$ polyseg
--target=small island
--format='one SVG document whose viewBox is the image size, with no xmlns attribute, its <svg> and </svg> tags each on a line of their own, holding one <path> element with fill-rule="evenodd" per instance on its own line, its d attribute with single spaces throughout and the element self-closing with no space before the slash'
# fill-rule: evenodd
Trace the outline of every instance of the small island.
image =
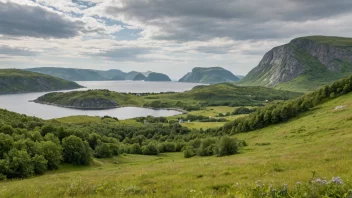
<svg viewBox="0 0 352 198">
<path fill-rule="evenodd" d="M 50 93 L 46 94 L 40 97 L 33 101 L 37 103 L 57 106 L 61 107 L 77 109 L 86 110 L 100 110 L 117 108 L 121 106 L 121 105 L 125 105 L 138 106 L 138 105 L 134 97 L 137 97 L 132 95 L 122 94 L 118 93 L 107 90 L 90 90 L 86 91 L 61 92 Z"/>
</svg>

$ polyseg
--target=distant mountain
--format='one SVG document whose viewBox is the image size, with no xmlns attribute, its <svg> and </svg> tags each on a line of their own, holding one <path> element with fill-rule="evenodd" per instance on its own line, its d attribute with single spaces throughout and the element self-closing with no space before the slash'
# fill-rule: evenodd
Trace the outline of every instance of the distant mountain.
<svg viewBox="0 0 352 198">
<path fill-rule="evenodd" d="M 148 76 L 147 75 L 146 81 L 171 81 L 171 80 L 167 75 L 160 73 L 151 72 Z"/>
<path fill-rule="evenodd" d="M 65 90 L 81 88 L 82 86 L 78 85 L 77 83 L 61 79 L 47 75 L 24 70 L 14 69 L 0 69 L 0 94 L 20 93 L 33 92 L 55 91 L 60 90 Z"/>
<path fill-rule="evenodd" d="M 113 69 L 105 71 L 101 70 L 81 69 L 69 68 L 47 67 L 42 67 L 40 68 L 30 68 L 25 70 L 36 72 L 49 75 L 68 80 L 73 81 L 96 81 L 119 80 L 132 80 L 136 79 L 140 80 L 147 80 L 147 77 L 152 73 L 156 73 L 151 71 L 144 72 L 132 71 L 127 73 L 117 69 Z M 157 74 L 163 75 L 165 74 L 158 73 Z M 144 75 L 142 76 L 138 75 L 138 74 Z M 139 76 L 136 78 L 137 75 Z"/>
<path fill-rule="evenodd" d="M 138 74 L 134 76 L 133 81 L 146 81 L 147 78 L 142 74 L 140 73 L 136 73 Z"/>
<path fill-rule="evenodd" d="M 311 91 L 319 87 L 333 82 L 340 78 L 345 77 L 352 73 L 352 38 L 333 37 L 321 36 L 310 36 L 308 37 L 296 38 L 289 43 L 281 46 L 276 47 L 266 53 L 256 68 L 249 72 L 250 73 L 237 84 L 241 85 L 260 86 L 275 87 L 275 88 L 295 91 L 306 92 Z"/>
<path fill-rule="evenodd" d="M 185 82 L 204 83 L 211 84 L 227 82 L 234 82 L 239 80 L 239 78 L 237 77 L 229 71 L 224 69 L 220 67 L 216 67 L 204 68 L 197 67 L 180 79 L 179 82 Z"/>
<path fill-rule="evenodd" d="M 236 75 L 237 78 L 242 79 L 246 76 L 240 75 Z"/>
</svg>

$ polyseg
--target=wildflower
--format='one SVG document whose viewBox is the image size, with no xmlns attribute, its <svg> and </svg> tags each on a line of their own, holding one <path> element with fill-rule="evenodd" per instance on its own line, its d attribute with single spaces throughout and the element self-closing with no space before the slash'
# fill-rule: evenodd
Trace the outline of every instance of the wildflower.
<svg viewBox="0 0 352 198">
<path fill-rule="evenodd" d="M 312 183 L 322 184 L 320 185 L 322 185 L 330 183 L 325 180 L 323 180 L 319 178 L 314 181 L 313 179 Z"/>
<path fill-rule="evenodd" d="M 342 179 L 339 177 L 333 177 L 331 181 L 331 182 L 336 184 L 343 185 L 344 184 Z"/>
<path fill-rule="evenodd" d="M 297 182 L 296 185 L 300 186 L 301 184 L 301 182 Z"/>
<path fill-rule="evenodd" d="M 284 188 L 287 189 L 288 185 L 286 184 L 284 184 Z"/>
</svg>

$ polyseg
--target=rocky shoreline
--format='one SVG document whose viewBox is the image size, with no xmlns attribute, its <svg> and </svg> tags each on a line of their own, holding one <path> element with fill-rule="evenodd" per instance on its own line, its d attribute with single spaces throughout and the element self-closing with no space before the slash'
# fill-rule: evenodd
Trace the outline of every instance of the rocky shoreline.
<svg viewBox="0 0 352 198">
<path fill-rule="evenodd" d="M 105 110 L 119 108 L 120 106 L 103 107 L 81 107 L 73 106 L 61 105 L 53 103 L 45 102 L 35 100 L 31 100 L 28 102 L 32 102 L 40 104 L 55 106 L 65 108 L 75 109 L 84 110 Z"/>
</svg>

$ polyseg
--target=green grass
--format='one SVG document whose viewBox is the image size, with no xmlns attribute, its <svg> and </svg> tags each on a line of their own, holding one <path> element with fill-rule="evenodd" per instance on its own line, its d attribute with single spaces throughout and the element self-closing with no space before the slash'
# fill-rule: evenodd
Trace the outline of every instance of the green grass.
<svg viewBox="0 0 352 198">
<path fill-rule="evenodd" d="M 15 69 L 0 69 L 0 94 L 22 93 L 29 92 L 35 92 L 52 91 L 70 89 L 74 89 L 81 88 L 81 86 L 74 82 L 69 81 L 57 78 L 47 75 L 37 73 L 23 70 Z"/>
<path fill-rule="evenodd" d="M 347 183 L 351 183 L 352 173 L 350 166 L 352 162 L 352 135 L 351 131 L 352 125 L 352 92 L 323 104 L 285 123 L 275 125 L 256 131 L 236 135 L 237 139 L 245 140 L 249 145 L 241 150 L 240 154 L 226 157 L 199 157 L 184 159 L 182 153 L 170 153 L 158 156 L 123 155 L 112 159 L 96 160 L 94 165 L 90 167 L 74 168 L 68 166 L 58 172 L 50 172 L 42 176 L 23 180 L 12 180 L 0 183 L 0 195 L 6 197 L 134 197 L 246 197 L 242 193 L 255 188 L 255 182 L 260 180 L 267 185 L 281 186 L 288 183 L 288 188 L 292 189 L 296 182 L 310 182 L 315 171 L 315 178 L 323 178 L 330 179 L 334 176 L 340 176 Z M 337 106 L 345 106 L 343 110 L 333 110 Z"/>
<path fill-rule="evenodd" d="M 68 117 L 54 119 L 51 121 L 57 121 L 61 123 L 72 124 L 76 124 L 95 123 L 102 123 L 116 125 L 120 125 L 137 126 L 141 126 L 144 124 L 135 121 L 134 119 L 122 120 L 117 121 L 111 118 L 106 118 L 102 119 L 101 117 L 85 116 L 70 116 Z"/>
<path fill-rule="evenodd" d="M 300 39 L 307 39 L 312 40 L 318 43 L 319 44 L 330 45 L 330 46 L 346 48 L 351 48 L 352 46 L 352 39 L 350 38 L 344 37 L 340 37 L 322 36 L 310 36 L 306 37 L 298 38 Z"/>
</svg>

